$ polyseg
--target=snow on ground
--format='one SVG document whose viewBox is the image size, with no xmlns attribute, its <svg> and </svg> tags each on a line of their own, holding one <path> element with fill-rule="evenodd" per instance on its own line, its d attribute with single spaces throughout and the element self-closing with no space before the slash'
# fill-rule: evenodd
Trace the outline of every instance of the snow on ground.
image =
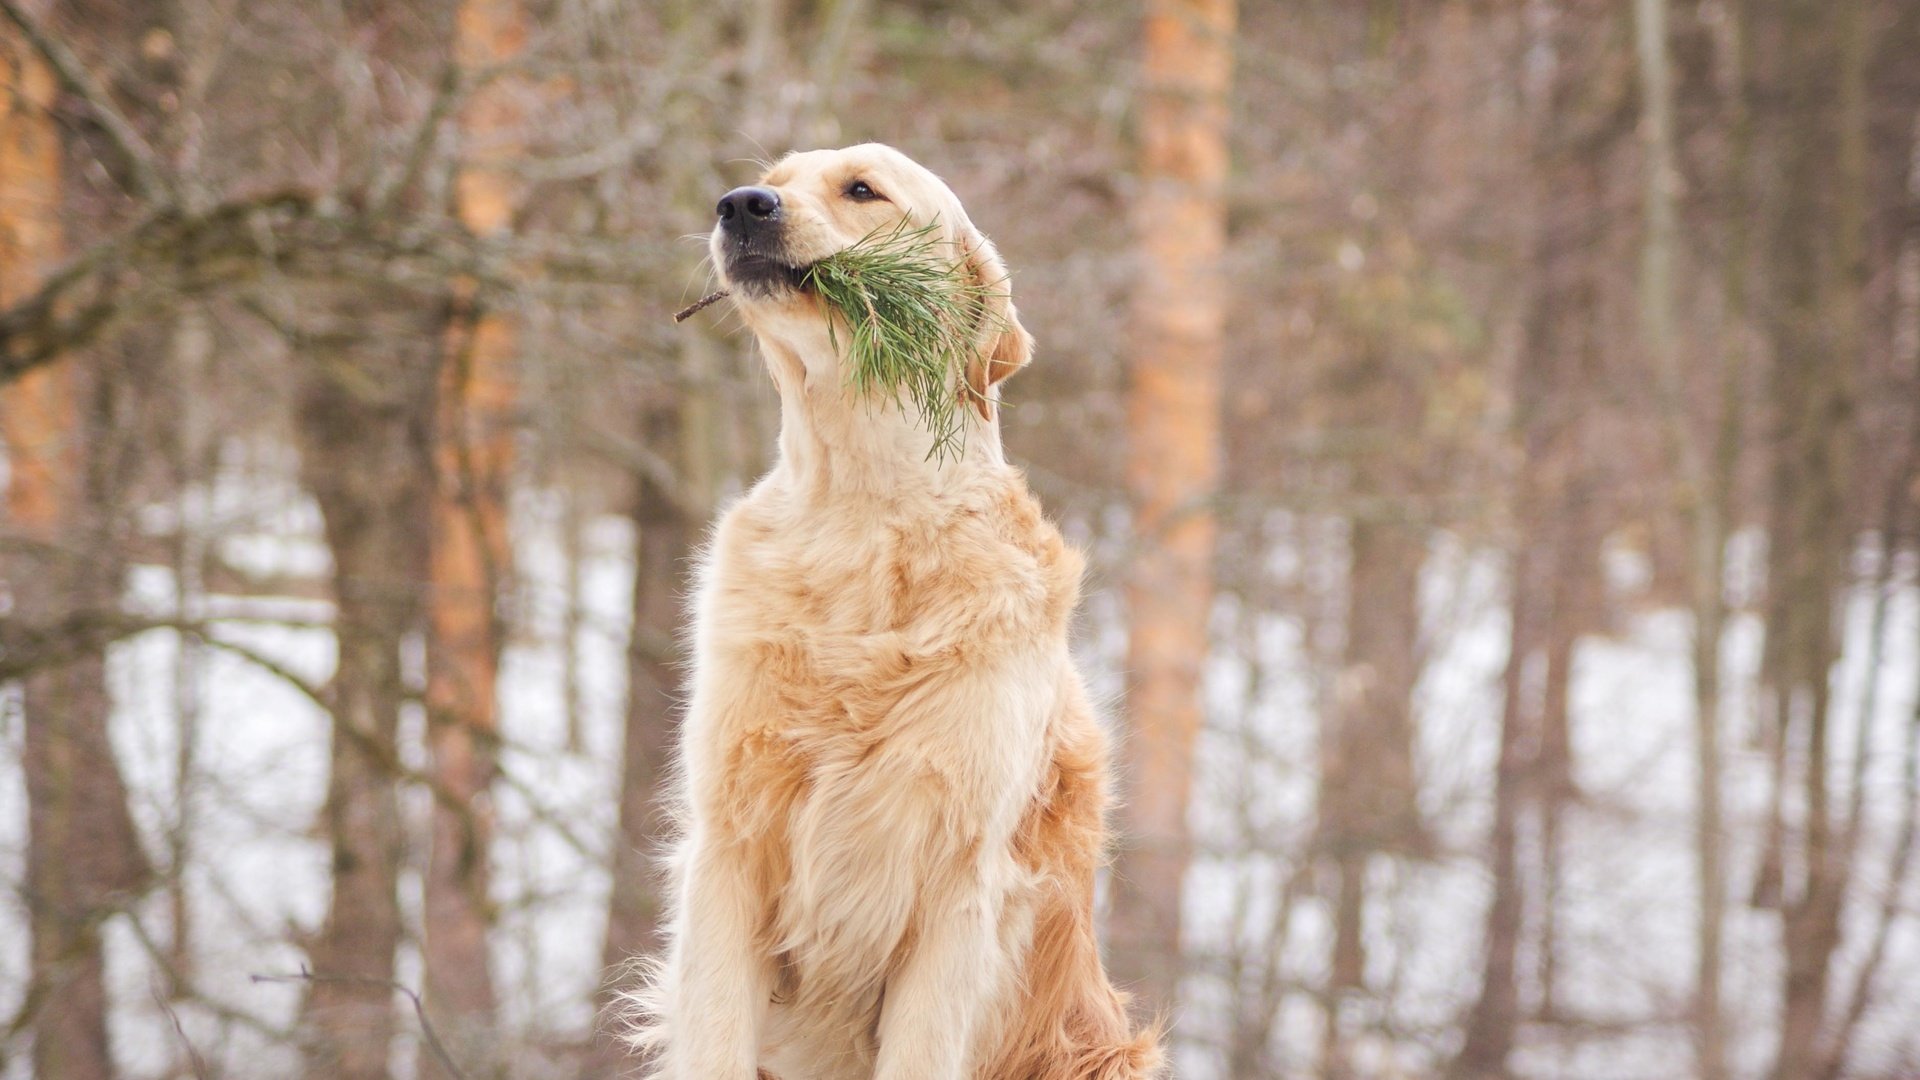
<svg viewBox="0 0 1920 1080">
<path fill-rule="evenodd" d="M 196 648 L 183 669 L 179 637 L 156 630 L 113 648 L 108 667 L 118 707 L 111 727 L 150 851 L 162 852 L 178 814 L 176 703 L 196 696 L 201 713 L 188 871 L 195 987 L 219 1007 L 178 1009 L 187 1037 L 221 1052 L 236 1076 L 291 1075 L 292 1063 L 272 1034 L 294 1021 L 299 987 L 252 984 L 250 974 L 295 972 L 304 958 L 291 942 L 318 926 L 326 901 L 326 849 L 312 828 L 324 795 L 328 725 L 304 692 L 232 651 Z M 1693 972 L 1693 787 L 1687 617 L 1654 610 L 1578 647 L 1571 693 L 1582 802 L 1568 814 L 1555 941 L 1556 998 L 1565 1010 L 1637 1025 L 1631 1035 L 1556 1044 L 1530 1039 L 1519 1061 L 1529 1075 L 1602 1080 L 1665 1076 L 1688 1054 L 1682 1016 Z M 502 663 L 505 783 L 498 789 L 494 892 L 502 914 L 494 958 L 508 1038 L 582 1033 L 592 1021 L 606 889 L 603 865 L 616 814 L 632 538 L 625 520 L 594 520 L 587 535 L 577 668 L 582 748 L 568 749 L 564 654 L 567 596 L 555 499 L 529 495 L 516 505 L 516 635 Z M 1488 823 L 1506 633 L 1499 559 L 1441 540 L 1422 588 L 1432 655 L 1416 696 L 1423 806 L 1441 854 L 1425 864 L 1377 862 L 1367 922 L 1373 977 L 1396 987 L 1383 1019 L 1402 1032 L 1440 1031 L 1473 996 L 1488 879 L 1479 853 Z M 1248 701 L 1248 665 L 1216 657 L 1207 675 L 1218 721 L 1202 739 L 1193 818 L 1203 851 L 1190 872 L 1190 945 L 1215 959 L 1264 948 L 1281 889 L 1312 820 L 1316 729 L 1323 702 L 1307 625 L 1294 615 L 1259 615 L 1253 638 L 1265 659 L 1263 684 Z M 1735 905 L 1728 924 L 1726 985 L 1737 1064 L 1750 1076 L 1772 1056 L 1778 919 Z M 216 600 L 225 642 L 270 658 L 318 686 L 335 662 L 324 603 Z M 176 1052 L 178 1036 L 155 1002 L 158 979 L 146 945 L 119 919 L 108 937 L 117 1044 L 134 1076 L 158 1076 Z M 1871 734 L 1866 852 L 1878 860 L 1889 844 L 1901 766 L 1887 751 L 1913 707 L 1914 650 L 1895 647 L 1882 659 Z M 1737 892 L 1750 879 L 1766 782 L 1751 701 L 1733 694 L 1726 716 L 1729 870 Z M 310 505 L 288 492 L 281 506 L 228 550 L 263 567 L 325 565 Z M 1213 966 L 1190 980 L 1180 1074 L 1193 1080 L 1225 1077 L 1216 1044 L 1226 1036 L 1231 996 Z M 1869 1055 L 1897 1051 L 1920 1007 L 1920 924 L 1910 906 L 1888 962 L 1902 996 L 1870 1017 L 1862 1042 Z M 0 873 L 19 881 L 25 860 L 18 703 L 9 703 L 0 762 Z M 1332 924 L 1323 892 L 1310 879 L 1297 896 L 1283 955 L 1293 978 L 1322 973 Z M 1834 712 L 1850 748 L 1867 671 L 1871 605 L 1863 595 L 1851 602 Z M 0 1011 L 15 1008 L 25 980 L 27 939 L 17 897 L 0 906 Z M 1318 1047 L 1322 1015 L 1302 994 L 1281 1011 L 1282 1061 L 1297 1067 Z M 1420 1075 L 1451 1047 L 1415 1039 L 1362 1050 L 1372 1069 Z M 1082 651 L 1097 660 L 1122 654 L 1111 595 L 1094 595 L 1082 624 Z M 1756 666 L 1760 627 L 1743 617 L 1731 626 L 1724 655 L 1736 689 Z M 172 584 L 164 570 L 145 569 L 129 583 L 129 603 L 171 612 Z M 1888 609 L 1892 642 L 1915 641 L 1916 597 L 1903 592 Z M 159 943 L 170 937 L 164 896 L 141 909 L 142 926 Z M 1110 696 L 1121 682 L 1112 661 L 1094 664 L 1094 688 Z M 1873 880 L 1848 915 L 1859 920 L 1888 884 Z M 409 918 L 418 918 L 418 877 L 404 883 Z M 417 980 L 418 957 L 405 957 L 401 977 Z M 18 1057 L 3 1076 L 27 1076 Z M 410 1047 L 395 1054 L 408 1075 Z"/>
</svg>

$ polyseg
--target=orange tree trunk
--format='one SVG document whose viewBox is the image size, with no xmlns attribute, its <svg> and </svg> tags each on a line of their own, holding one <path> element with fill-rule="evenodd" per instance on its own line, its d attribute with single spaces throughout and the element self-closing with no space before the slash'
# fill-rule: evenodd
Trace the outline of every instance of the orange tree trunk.
<svg viewBox="0 0 1920 1080">
<path fill-rule="evenodd" d="M 1152 0 L 1144 23 L 1144 81 L 1140 113 L 1141 185 L 1136 205 L 1140 264 L 1134 301 L 1127 471 L 1137 549 L 1128 577 L 1131 738 L 1127 742 L 1126 842 L 1115 868 L 1112 919 L 1114 969 L 1122 980 L 1135 984 L 1144 1010 L 1169 1010 L 1175 1001 L 1180 973 L 1181 885 L 1190 850 L 1186 819 L 1195 740 L 1201 723 L 1200 678 L 1207 651 L 1215 525 L 1211 503 L 1221 471 L 1220 375 L 1226 302 L 1223 268 L 1228 111 L 1236 7 L 1232 0 Z"/>
<path fill-rule="evenodd" d="M 29 999 L 34 1074 L 44 1080 L 102 1080 L 113 1075 L 100 925 L 151 876 L 127 809 L 126 790 L 106 732 L 109 709 L 103 658 L 95 652 L 28 678 L 23 688 L 23 764 L 27 782 L 29 835 L 25 894 L 32 937 Z M 14 619 L 44 623 L 91 608 L 107 614 L 117 601 L 118 568 L 109 546 L 88 535 L 104 502 L 87 482 L 87 428 L 79 404 L 85 383 L 72 360 L 33 371 L 0 392 L 0 428 L 4 428 L 9 474 L 6 504 L 10 527 L 69 553 L 43 563 L 30 553 L 10 559 L 5 568 Z M 61 255 L 61 144 L 51 116 L 57 95 L 52 73 L 9 23 L 0 22 L 0 308 L 28 295 Z"/>
<path fill-rule="evenodd" d="M 59 222 L 61 171 L 60 144 L 51 113 L 58 95 L 53 74 L 11 24 L 0 20 L 0 305 L 9 305 L 30 295 L 61 256 L 63 241 Z M 62 506 L 76 472 L 77 449 L 70 441 L 76 428 L 71 366 L 55 366 L 31 370 L 8 387 L 3 399 L 9 476 L 7 509 L 15 525 L 50 530 L 62 519 Z"/>
<path fill-rule="evenodd" d="M 503 314 L 470 309 L 450 327 L 440 383 L 430 575 L 428 697 L 433 773 L 442 791 L 435 804 L 425 896 L 425 965 L 430 1007 L 455 1042 L 480 1041 L 490 1025 L 495 999 L 488 956 L 491 817 L 486 796 L 496 770 L 497 716 L 496 682 L 501 640 L 494 606 L 509 555 L 505 502 L 512 457 L 514 324 Z M 466 227 L 483 236 L 511 225 L 512 186 L 499 167 L 518 121 L 505 87 L 498 83 L 479 93 L 461 122 L 466 165 L 456 178 L 457 211 Z M 470 72 L 516 54 L 525 35 L 516 0 L 464 0 L 458 13 L 456 46 L 461 64 Z M 420 1057 L 423 1076 L 438 1073 L 430 1055 Z"/>
</svg>

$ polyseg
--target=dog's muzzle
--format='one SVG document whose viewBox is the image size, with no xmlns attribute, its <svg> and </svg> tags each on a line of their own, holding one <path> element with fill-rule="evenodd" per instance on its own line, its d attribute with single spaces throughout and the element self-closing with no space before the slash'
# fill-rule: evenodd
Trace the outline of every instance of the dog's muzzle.
<svg viewBox="0 0 1920 1080">
<path fill-rule="evenodd" d="M 785 221 L 778 192 L 768 187 L 748 186 L 734 189 L 721 198 L 716 207 L 718 222 L 716 246 L 724 262 L 724 274 L 731 285 L 749 294 L 766 296 L 782 289 L 799 289 L 804 285 L 805 269 L 795 266 L 785 251 Z"/>
</svg>

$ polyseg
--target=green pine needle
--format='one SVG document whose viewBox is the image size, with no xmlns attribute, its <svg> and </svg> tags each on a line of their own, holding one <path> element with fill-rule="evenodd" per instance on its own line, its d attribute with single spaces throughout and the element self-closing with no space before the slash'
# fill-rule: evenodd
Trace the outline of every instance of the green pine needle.
<svg viewBox="0 0 1920 1080">
<path fill-rule="evenodd" d="M 914 228 L 903 222 L 891 229 L 872 233 L 853 246 L 812 265 L 806 272 L 807 283 L 843 316 L 850 332 L 848 383 L 859 394 L 870 397 L 878 393 L 896 401 L 903 390 L 935 439 L 928 456 L 940 460 L 963 449 L 965 380 L 961 378 L 997 283 L 979 282 L 963 261 L 951 260 L 935 224 Z"/>
</svg>

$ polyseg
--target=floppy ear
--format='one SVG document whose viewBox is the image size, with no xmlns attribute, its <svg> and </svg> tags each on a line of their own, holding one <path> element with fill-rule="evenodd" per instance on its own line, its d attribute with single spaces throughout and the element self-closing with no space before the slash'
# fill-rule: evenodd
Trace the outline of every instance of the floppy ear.
<svg viewBox="0 0 1920 1080">
<path fill-rule="evenodd" d="M 990 419 L 994 401 L 989 389 L 1028 363 L 1031 358 L 1033 339 L 1020 323 L 1012 300 L 1009 275 L 993 244 L 969 226 L 966 239 L 968 268 L 984 291 L 986 300 L 976 334 L 975 349 L 965 371 L 967 396 L 983 419 Z"/>
</svg>

